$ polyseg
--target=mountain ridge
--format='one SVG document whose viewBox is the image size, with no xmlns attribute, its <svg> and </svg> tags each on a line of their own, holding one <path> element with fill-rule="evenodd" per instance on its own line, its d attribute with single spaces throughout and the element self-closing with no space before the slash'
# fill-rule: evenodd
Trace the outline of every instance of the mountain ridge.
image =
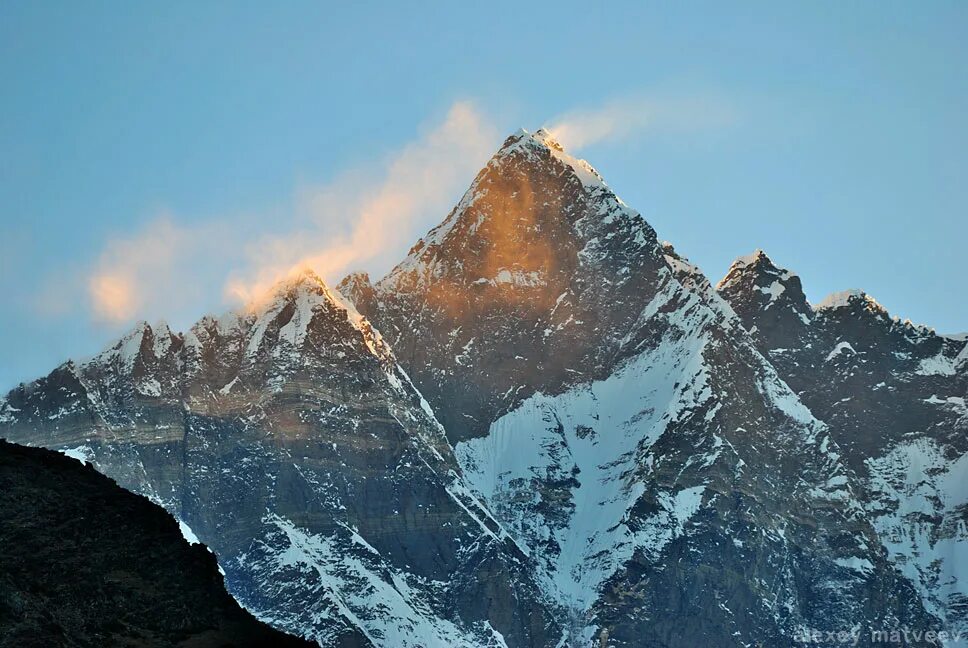
<svg viewBox="0 0 968 648">
<path fill-rule="evenodd" d="M 246 309 L 202 320 L 170 345 L 156 345 L 152 327 L 139 326 L 86 365 L 65 364 L 39 383 L 12 391 L 0 409 L 0 422 L 16 424 L 7 434 L 31 440 L 39 430 L 46 443 L 88 456 L 100 469 L 171 509 L 219 552 L 232 593 L 259 617 L 327 644 L 368 645 L 385 640 L 398 645 L 483 645 L 498 643 L 491 620 L 507 634 L 543 632 L 541 602 L 513 603 L 516 589 L 528 587 L 526 574 L 511 580 L 521 554 L 462 483 L 452 453 L 433 415 L 374 328 L 313 274 L 302 274 L 285 282 L 258 310 Z M 467 612 L 458 624 L 442 595 L 473 598 L 476 569 L 495 571 L 490 584 L 493 606 Z M 444 586 L 441 572 L 468 563 L 464 585 Z M 44 421 L 53 414 L 58 421 L 56 435 L 46 435 Z M 385 524 L 400 530 L 399 535 L 382 533 Z M 53 393 L 68 404 L 47 402 Z M 65 393 L 64 381 L 77 392 Z"/>
<path fill-rule="evenodd" d="M 260 309 L 201 320 L 182 336 L 143 326 L 139 337 L 123 338 L 95 365 L 63 365 L 43 379 L 12 391 L 0 406 L 0 430 L 35 444 L 89 452 L 98 467 L 174 510 L 220 553 L 233 595 L 274 625 L 313 636 L 325 646 L 347 641 L 362 645 L 624 646 L 783 645 L 803 631 L 937 626 L 944 616 L 919 577 L 901 574 L 883 539 L 883 519 L 861 500 L 871 491 L 857 471 L 857 443 L 800 398 L 807 383 L 765 340 L 798 340 L 817 312 L 802 310 L 800 280 L 756 253 L 717 287 L 614 194 L 592 166 L 571 156 L 545 131 L 521 131 L 508 137 L 445 219 L 412 247 L 406 258 L 375 284 L 363 273 L 348 274 L 335 291 L 304 273 Z"/>
<path fill-rule="evenodd" d="M 720 290 L 741 316 L 759 346 L 820 419 L 826 421 L 839 441 L 865 495 L 866 506 L 897 567 L 920 589 L 930 608 L 961 632 L 968 626 L 968 590 L 959 569 L 959 552 L 968 549 L 968 533 L 964 521 L 968 495 L 961 484 L 968 414 L 963 405 L 968 394 L 968 341 L 936 334 L 933 329 L 894 317 L 863 290 L 851 290 L 833 294 L 815 307 L 813 317 L 806 320 L 769 314 L 754 290 L 757 280 L 735 278 L 720 283 Z"/>
</svg>

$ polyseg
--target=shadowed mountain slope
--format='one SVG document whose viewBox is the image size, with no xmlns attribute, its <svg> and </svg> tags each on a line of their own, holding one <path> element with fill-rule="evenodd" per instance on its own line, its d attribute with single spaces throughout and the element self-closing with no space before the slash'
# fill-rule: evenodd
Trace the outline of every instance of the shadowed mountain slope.
<svg viewBox="0 0 968 648">
<path fill-rule="evenodd" d="M 814 307 L 807 302 L 796 274 L 776 266 L 762 250 L 736 261 L 717 288 L 734 309 L 762 352 L 818 418 L 827 423 L 862 491 L 862 499 L 884 544 L 898 567 L 920 591 L 929 609 L 953 629 L 968 630 L 968 578 L 964 572 L 968 552 L 968 346 L 965 336 L 943 336 L 926 327 L 896 318 L 860 289 L 833 294 Z"/>
</svg>

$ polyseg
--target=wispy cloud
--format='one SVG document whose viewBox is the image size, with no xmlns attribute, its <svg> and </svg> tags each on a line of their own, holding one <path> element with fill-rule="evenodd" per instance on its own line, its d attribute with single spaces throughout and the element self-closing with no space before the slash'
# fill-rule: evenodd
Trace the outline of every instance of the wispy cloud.
<svg viewBox="0 0 968 648">
<path fill-rule="evenodd" d="M 292 271 L 307 268 L 330 280 L 384 256 L 399 257 L 413 240 L 440 219 L 493 151 L 499 136 L 496 128 L 471 104 L 463 102 L 452 105 L 443 122 L 389 157 L 378 174 L 358 169 L 346 173 L 322 186 L 302 188 L 297 199 L 297 211 L 307 225 L 285 234 L 263 237 L 248 246 L 249 265 L 232 278 L 227 286 L 228 294 L 242 301 L 255 300 L 281 278 Z"/>
<path fill-rule="evenodd" d="M 179 223 L 171 214 L 162 214 L 131 235 L 113 239 L 107 242 L 95 266 L 86 279 L 86 289 L 92 314 L 97 320 L 111 322 L 129 321 L 135 317 L 158 316 L 170 310 L 176 312 L 205 298 L 205 283 L 219 267 L 233 263 L 233 247 L 242 244 L 241 232 L 225 220 L 205 221 L 190 225 Z"/>
<path fill-rule="evenodd" d="M 353 269 L 386 271 L 392 261 L 401 259 L 412 242 L 441 220 L 500 142 L 500 131 L 471 102 L 455 102 L 438 123 L 427 125 L 417 137 L 376 163 L 346 170 L 328 182 L 297 187 L 291 200 L 270 214 L 194 219 L 188 224 L 171 214 L 162 214 L 137 231 L 108 240 L 92 268 L 72 282 L 57 281 L 54 290 L 45 290 L 37 308 L 49 314 L 65 312 L 64 285 L 86 296 L 86 308 L 96 321 L 115 323 L 167 315 L 193 317 L 213 307 L 220 297 L 226 304 L 256 303 L 274 284 L 291 273 L 308 267 L 333 283 Z M 704 128 L 729 122 L 733 115 L 725 103 L 708 99 L 662 99 L 624 98 L 597 107 L 569 112 L 550 121 L 550 129 L 566 148 L 576 149 L 654 131 Z"/>
<path fill-rule="evenodd" d="M 612 100 L 596 107 L 571 111 L 554 118 L 545 126 L 566 149 L 576 151 L 595 144 L 626 139 L 651 132 L 688 131 L 722 126 L 731 123 L 735 118 L 735 111 L 729 103 L 718 97 L 708 96 L 662 96 L 658 97 L 627 97 Z"/>
<path fill-rule="evenodd" d="M 264 218 L 250 218 L 241 224 L 237 218 L 219 217 L 185 224 L 170 214 L 160 215 L 135 233 L 109 239 L 84 281 L 89 310 L 98 321 L 119 322 L 205 307 L 205 296 L 212 303 L 220 290 L 225 302 L 238 304 L 257 300 L 278 281 L 293 272 L 308 267 L 332 282 L 348 271 L 380 264 L 381 259 L 399 259 L 417 237 L 439 221 L 499 143 L 499 131 L 470 102 L 453 103 L 441 122 L 426 128 L 422 134 L 378 163 L 347 170 L 328 183 L 299 187 L 289 205 Z M 271 219 L 273 230 L 253 233 L 248 224 Z"/>
</svg>

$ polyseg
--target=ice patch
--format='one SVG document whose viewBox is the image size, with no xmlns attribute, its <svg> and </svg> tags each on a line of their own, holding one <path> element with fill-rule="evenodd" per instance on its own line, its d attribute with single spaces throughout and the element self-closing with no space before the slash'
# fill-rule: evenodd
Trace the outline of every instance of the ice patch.
<svg viewBox="0 0 968 648">
<path fill-rule="evenodd" d="M 853 356 L 857 353 L 850 343 L 842 341 L 836 344 L 833 350 L 829 353 L 825 359 L 827 363 L 845 351 L 849 351 Z"/>
<path fill-rule="evenodd" d="M 231 381 L 219 389 L 219 393 L 223 395 L 228 395 L 239 382 L 239 377 L 235 376 Z"/>
<path fill-rule="evenodd" d="M 64 455 L 79 461 L 85 465 L 94 461 L 94 453 L 93 449 L 85 445 L 84 445 L 73 448 L 58 450 Z"/>
<path fill-rule="evenodd" d="M 949 358 L 939 353 L 938 355 L 932 356 L 921 360 L 916 373 L 923 375 L 927 375 L 952 376 L 956 374 L 956 364 L 959 358 Z"/>
<path fill-rule="evenodd" d="M 184 539 L 190 544 L 201 544 L 201 542 L 188 524 L 179 519 L 178 523 L 180 531 Z"/>
<path fill-rule="evenodd" d="M 849 557 L 847 558 L 838 558 L 833 561 L 840 566 L 848 569 L 865 574 L 873 573 L 874 565 L 868 560 L 864 558 L 854 557 Z"/>
</svg>

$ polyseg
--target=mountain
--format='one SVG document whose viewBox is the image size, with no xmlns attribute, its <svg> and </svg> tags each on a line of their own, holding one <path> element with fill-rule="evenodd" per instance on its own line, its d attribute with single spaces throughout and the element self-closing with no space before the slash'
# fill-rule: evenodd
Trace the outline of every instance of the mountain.
<svg viewBox="0 0 968 648">
<path fill-rule="evenodd" d="M 968 344 L 964 336 L 941 336 L 928 328 L 897 319 L 865 292 L 853 289 L 832 295 L 814 307 L 807 303 L 798 277 L 790 271 L 778 268 L 762 251 L 736 261 L 718 286 L 719 293 L 733 306 L 759 347 L 814 414 L 827 423 L 861 489 L 867 511 L 898 569 L 919 589 L 928 609 L 952 627 L 968 632 L 968 575 L 964 571 L 964 557 L 968 551 L 968 448 Z"/>
<path fill-rule="evenodd" d="M 658 293 L 658 284 L 650 279 L 667 268 L 651 228 L 613 194 L 591 166 L 566 154 L 545 131 L 530 135 L 523 130 L 509 138 L 481 172 L 450 215 L 412 248 L 408 257 L 374 287 L 364 275 L 350 275 L 337 288 L 377 324 L 455 442 L 485 435 L 492 420 L 546 384 L 575 384 L 606 377 L 628 348 L 614 332 L 632 330 L 643 305 Z"/>
<path fill-rule="evenodd" d="M 295 275 L 249 309 L 201 321 L 183 335 L 144 323 L 93 360 L 63 365 L 46 377 L 13 390 L 0 405 L 0 435 L 84 455 L 123 485 L 163 504 L 217 552 L 232 594 L 260 618 L 329 646 L 655 646 L 796 646 L 807 633 L 848 633 L 854 645 L 875 645 L 874 630 L 941 630 L 948 617 L 900 564 L 856 459 L 860 446 L 799 394 L 804 388 L 763 344 L 760 335 L 699 271 L 616 196 L 593 167 L 567 153 L 549 133 L 521 131 L 507 138 L 444 221 L 428 233 L 388 275 L 375 282 L 355 272 L 332 291 L 313 274 Z M 791 275 L 767 290 L 783 300 L 800 289 Z M 802 306 L 794 315 L 812 321 L 814 309 Z"/>
<path fill-rule="evenodd" d="M 65 364 L 43 379 L 13 390 L 0 408 L 3 434 L 18 441 L 60 449 L 85 458 L 125 487 L 144 494 L 166 507 L 217 553 L 231 593 L 260 619 L 328 646 L 461 646 L 554 644 L 554 624 L 526 570 L 525 555 L 468 488 L 441 427 L 376 330 L 310 272 L 283 282 L 272 295 L 249 310 L 202 320 L 183 335 L 142 323 L 110 348 L 87 362 Z"/>
<path fill-rule="evenodd" d="M 507 139 L 445 221 L 414 246 L 407 258 L 376 285 L 354 274 L 338 286 L 381 330 L 447 430 L 468 481 L 533 560 L 541 589 L 564 609 L 571 643 L 617 646 L 783 645 L 805 630 L 937 626 L 915 590 L 893 567 L 860 502 L 836 442 L 761 354 L 735 314 L 700 273 L 668 245 L 660 244 L 650 225 L 615 196 L 592 166 L 567 154 L 547 132 L 520 132 Z"/>
<path fill-rule="evenodd" d="M 160 507 L 117 486 L 113 481 L 75 460 L 48 450 L 20 446 L 0 440 L 0 646 L 17 648 L 63 646 L 185 646 L 204 647 L 311 646 L 309 642 L 284 635 L 256 621 L 225 591 L 215 558 L 203 545 L 186 543 L 176 521 Z"/>
</svg>

